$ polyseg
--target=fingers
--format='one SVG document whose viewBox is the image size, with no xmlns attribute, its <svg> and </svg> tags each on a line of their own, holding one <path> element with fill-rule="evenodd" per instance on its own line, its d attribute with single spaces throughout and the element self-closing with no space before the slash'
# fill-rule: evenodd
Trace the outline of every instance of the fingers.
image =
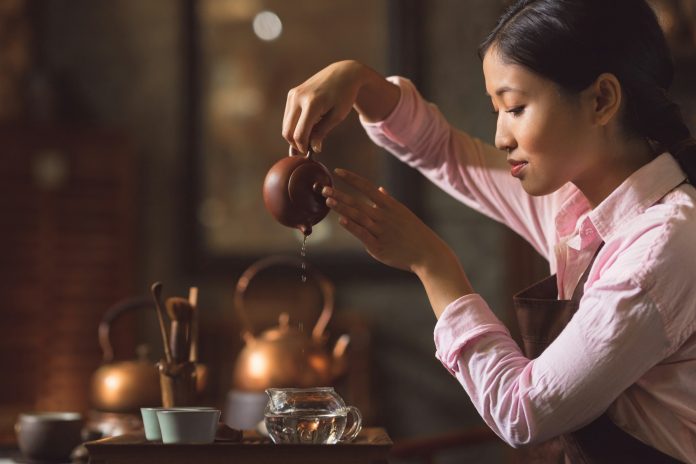
<svg viewBox="0 0 696 464">
<path fill-rule="evenodd" d="M 295 98 L 296 90 L 293 89 L 288 92 L 282 126 L 282 137 L 288 142 L 292 148 L 301 152 L 300 147 L 295 143 L 294 135 L 296 126 L 301 113 L 301 108 L 295 104 Z"/>
<path fill-rule="evenodd" d="M 310 107 L 306 106 L 302 108 L 301 113 L 297 121 L 293 137 L 298 149 L 304 153 L 308 152 L 309 144 L 310 134 L 315 126 L 320 120 L 322 117 L 322 113 Z M 316 152 L 315 147 L 312 147 Z"/>
<path fill-rule="evenodd" d="M 321 191 L 327 198 L 326 205 L 343 217 L 348 219 L 357 225 L 363 228 L 374 237 L 379 237 L 382 233 L 382 229 L 378 222 L 378 216 L 375 209 L 370 206 L 358 201 L 346 194 L 335 189 L 326 187 Z"/>
<path fill-rule="evenodd" d="M 283 135 L 286 140 L 298 151 L 304 153 L 311 147 L 314 152 L 319 153 L 322 149 L 323 140 L 329 132 L 341 122 L 347 115 L 335 107 L 324 112 L 323 108 L 316 103 L 309 103 L 301 107 L 295 106 L 291 109 L 286 108 L 286 114 L 284 118 Z"/>
<path fill-rule="evenodd" d="M 390 203 L 391 198 L 385 189 L 382 187 L 377 188 L 374 184 L 365 178 L 347 170 L 341 168 L 333 170 L 336 174 L 354 188 L 364 194 L 373 202 L 378 206 L 384 206 Z"/>
<path fill-rule="evenodd" d="M 312 101 L 296 87 L 288 92 L 282 127 L 282 134 L 284 138 L 290 145 L 294 149 L 301 153 L 307 153 L 310 135 L 315 125 L 319 122 L 322 117 L 323 111 L 321 106 Z"/>
<path fill-rule="evenodd" d="M 295 149 L 303 153 L 307 152 L 310 145 L 316 153 L 322 150 L 322 142 L 331 129 L 340 123 L 351 111 L 357 95 L 363 75 L 356 71 L 356 62 L 342 61 L 328 66 L 288 92 L 283 119 L 282 134 L 286 141 Z"/>
<path fill-rule="evenodd" d="M 357 223 L 344 216 L 339 216 L 339 224 L 342 226 L 350 233 L 360 240 L 365 246 L 369 250 L 373 248 L 378 245 L 378 239 L 364 227 Z"/>
<path fill-rule="evenodd" d="M 306 153 L 311 145 L 313 152 L 320 152 L 322 148 L 322 141 L 328 131 L 338 124 L 342 118 L 337 116 L 335 111 L 325 108 L 325 104 L 319 99 L 304 95 L 299 89 L 292 89 L 288 94 L 283 122 L 282 134 L 286 141 L 296 150 L 301 153 Z"/>
</svg>

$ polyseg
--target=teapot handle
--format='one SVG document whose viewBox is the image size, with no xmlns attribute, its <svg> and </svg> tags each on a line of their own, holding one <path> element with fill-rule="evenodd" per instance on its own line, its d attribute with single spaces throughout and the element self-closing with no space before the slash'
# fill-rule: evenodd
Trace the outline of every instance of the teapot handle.
<svg viewBox="0 0 696 464">
<path fill-rule="evenodd" d="M 288 156 L 292 157 L 293 156 L 299 156 L 304 157 L 310 160 L 313 160 L 314 152 L 312 148 L 310 147 L 306 153 L 302 153 L 296 150 L 291 146 L 290 145 Z"/>
<path fill-rule="evenodd" d="M 280 255 L 264 258 L 254 263 L 242 274 L 237 283 L 234 296 L 234 305 L 239 318 L 242 323 L 244 331 L 244 338 L 253 337 L 254 330 L 248 317 L 244 307 L 244 295 L 251 281 L 260 271 L 274 266 L 283 265 L 295 266 L 299 269 L 302 263 L 301 259 Z M 305 272 L 313 277 L 318 284 L 321 293 L 323 298 L 323 306 L 319 317 L 312 331 L 312 338 L 316 340 L 320 340 L 328 323 L 332 316 L 334 304 L 334 286 L 324 275 L 306 263 Z"/>
<path fill-rule="evenodd" d="M 151 299 L 144 297 L 134 297 L 117 303 L 109 308 L 104 314 L 98 328 L 98 335 L 99 343 L 103 353 L 103 362 L 108 363 L 112 361 L 114 356 L 113 348 L 110 339 L 110 327 L 114 320 L 127 311 L 144 308 L 152 308 L 153 304 Z"/>
</svg>

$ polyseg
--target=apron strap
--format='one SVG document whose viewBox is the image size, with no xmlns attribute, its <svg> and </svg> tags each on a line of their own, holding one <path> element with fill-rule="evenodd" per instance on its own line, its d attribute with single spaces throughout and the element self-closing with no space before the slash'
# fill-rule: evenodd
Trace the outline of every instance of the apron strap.
<svg viewBox="0 0 696 464">
<path fill-rule="evenodd" d="M 600 251 L 603 247 L 606 242 L 602 241 L 597 249 L 575 288 L 571 300 L 572 301 L 579 303 L 584 293 L 584 287 L 586 283 L 590 273 L 592 267 Z"/>
</svg>

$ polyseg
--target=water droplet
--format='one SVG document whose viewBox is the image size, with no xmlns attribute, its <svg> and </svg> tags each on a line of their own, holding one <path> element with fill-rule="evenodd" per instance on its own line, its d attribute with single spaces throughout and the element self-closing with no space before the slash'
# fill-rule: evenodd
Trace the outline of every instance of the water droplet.
<svg viewBox="0 0 696 464">
<path fill-rule="evenodd" d="M 301 269 L 302 271 L 301 276 L 301 280 L 304 284 L 307 280 L 306 271 L 306 264 L 305 260 L 306 254 L 306 247 L 307 235 L 305 235 L 303 239 L 301 250 Z"/>
</svg>

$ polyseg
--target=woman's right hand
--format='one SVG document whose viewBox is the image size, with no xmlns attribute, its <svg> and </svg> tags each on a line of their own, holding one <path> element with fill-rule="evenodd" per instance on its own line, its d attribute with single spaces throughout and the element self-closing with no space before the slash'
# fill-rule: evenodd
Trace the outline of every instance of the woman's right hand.
<svg viewBox="0 0 696 464">
<path fill-rule="evenodd" d="M 283 121 L 282 134 L 292 149 L 305 154 L 310 145 L 315 152 L 320 152 L 324 138 L 333 128 L 345 119 L 353 106 L 368 121 L 378 121 L 384 119 L 397 104 L 400 94 L 399 88 L 368 67 L 356 61 L 348 60 L 334 63 L 323 69 L 303 83 L 289 91 Z"/>
</svg>

